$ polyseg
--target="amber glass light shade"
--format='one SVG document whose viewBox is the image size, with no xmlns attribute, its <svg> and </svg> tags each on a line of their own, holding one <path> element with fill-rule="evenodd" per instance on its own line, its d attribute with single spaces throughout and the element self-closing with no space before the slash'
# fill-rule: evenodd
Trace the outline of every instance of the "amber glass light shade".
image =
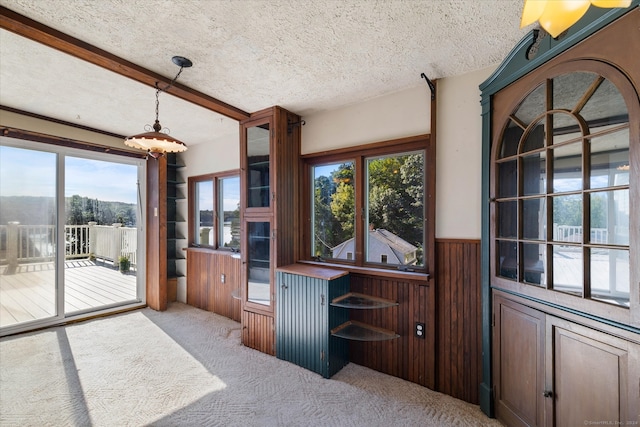
<svg viewBox="0 0 640 427">
<path fill-rule="evenodd" d="M 584 15 L 591 5 L 602 8 L 624 8 L 630 6 L 632 0 L 525 0 L 521 23 L 522 28 L 535 22 L 539 21 L 541 27 L 550 34 L 554 38 L 558 36 L 574 24 Z"/>
</svg>

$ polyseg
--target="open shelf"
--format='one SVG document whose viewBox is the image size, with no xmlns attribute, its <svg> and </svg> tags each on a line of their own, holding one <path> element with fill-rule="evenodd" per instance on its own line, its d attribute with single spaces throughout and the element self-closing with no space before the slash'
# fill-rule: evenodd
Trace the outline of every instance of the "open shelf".
<svg viewBox="0 0 640 427">
<path fill-rule="evenodd" d="M 166 174 L 166 199 L 167 215 L 166 219 L 167 231 L 167 252 L 166 256 L 167 268 L 167 278 L 184 277 L 178 266 L 178 262 L 186 258 L 183 251 L 177 249 L 177 241 L 183 239 L 182 234 L 177 229 L 179 223 L 185 223 L 184 219 L 178 217 L 176 202 L 180 202 L 187 201 L 183 190 L 178 188 L 178 186 L 184 186 L 186 182 L 178 171 L 185 166 L 176 153 L 167 153 L 166 157 L 167 161 Z"/>
<path fill-rule="evenodd" d="M 331 330 L 331 335 L 349 340 L 364 341 L 384 341 L 399 338 L 399 335 L 392 331 L 381 328 L 374 327 L 357 321 L 350 320 Z"/>
<path fill-rule="evenodd" d="M 264 160 L 266 161 L 259 161 L 253 162 L 249 161 L 248 166 L 251 168 L 261 167 L 261 169 L 264 169 L 269 167 L 270 165 L 270 161 L 268 160 Z"/>
<path fill-rule="evenodd" d="M 377 297 L 362 294 L 353 292 L 350 292 L 346 294 L 336 298 L 331 303 L 332 306 L 356 309 L 378 309 L 400 305 L 397 302 Z"/>
</svg>

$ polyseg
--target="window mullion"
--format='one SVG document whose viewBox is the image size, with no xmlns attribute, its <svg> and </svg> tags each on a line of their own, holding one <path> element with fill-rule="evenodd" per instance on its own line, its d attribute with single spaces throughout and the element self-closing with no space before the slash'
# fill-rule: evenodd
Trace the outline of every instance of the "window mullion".
<svg viewBox="0 0 640 427">
<path fill-rule="evenodd" d="M 357 156 L 354 162 L 355 166 L 355 184 L 354 188 L 355 194 L 355 210 L 354 221 L 355 231 L 354 235 L 355 241 L 355 264 L 361 266 L 365 263 L 365 242 L 366 238 L 365 233 L 368 227 L 365 227 L 366 213 L 365 201 L 366 197 L 365 193 L 367 186 L 365 180 L 365 160 L 363 156 Z"/>
<path fill-rule="evenodd" d="M 583 138 L 582 143 L 582 180 L 583 184 L 582 201 L 583 205 L 582 232 L 583 273 L 584 282 L 583 283 L 583 298 L 591 299 L 591 249 L 585 245 L 590 242 L 591 228 L 591 196 L 586 190 L 590 189 L 591 161 L 590 143 L 587 138 Z"/>
<path fill-rule="evenodd" d="M 213 222 L 213 239 L 212 243 L 213 247 L 217 249 L 220 245 L 218 233 L 219 229 L 219 211 L 220 207 L 219 190 L 219 184 L 220 180 L 214 176 L 213 181 Z"/>
</svg>

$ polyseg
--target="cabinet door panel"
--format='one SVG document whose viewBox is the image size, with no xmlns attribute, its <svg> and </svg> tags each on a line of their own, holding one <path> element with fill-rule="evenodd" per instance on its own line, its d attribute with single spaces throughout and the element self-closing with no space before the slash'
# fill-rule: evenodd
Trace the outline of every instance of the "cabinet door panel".
<svg viewBox="0 0 640 427">
<path fill-rule="evenodd" d="M 246 142 L 246 153 L 245 164 L 246 176 L 245 185 L 247 209 L 258 208 L 270 208 L 271 203 L 271 147 L 271 140 L 270 123 L 262 120 L 258 123 L 246 124 L 244 139 Z"/>
<path fill-rule="evenodd" d="M 544 385 L 544 348 L 545 318 L 544 314 L 516 303 L 496 297 L 494 308 L 495 317 L 494 366 L 494 371 L 497 375 L 496 380 L 496 417 L 508 425 L 513 426 L 530 426 L 543 425 L 544 405 L 542 396 Z"/>
<path fill-rule="evenodd" d="M 629 343 L 599 332 L 560 320 L 554 318 L 552 326 L 553 348 L 546 351 L 553 351 L 553 365 L 555 408 L 555 426 L 584 425 L 590 422 L 607 422 L 624 425 L 635 410 L 629 405 L 630 381 L 638 383 L 637 372 L 635 376 L 629 365 Z"/>
<path fill-rule="evenodd" d="M 267 308 L 271 306 L 272 290 L 271 283 L 272 279 L 271 262 L 272 243 L 271 238 L 272 233 L 270 222 L 266 221 L 253 221 L 247 221 L 246 229 L 247 233 L 246 267 L 247 273 L 247 302 L 255 304 L 261 307 Z"/>
<path fill-rule="evenodd" d="M 208 258 L 206 254 L 195 252 L 188 252 L 187 257 L 187 304 L 203 309 L 208 309 L 208 292 L 209 282 L 208 284 L 209 271 Z"/>
</svg>

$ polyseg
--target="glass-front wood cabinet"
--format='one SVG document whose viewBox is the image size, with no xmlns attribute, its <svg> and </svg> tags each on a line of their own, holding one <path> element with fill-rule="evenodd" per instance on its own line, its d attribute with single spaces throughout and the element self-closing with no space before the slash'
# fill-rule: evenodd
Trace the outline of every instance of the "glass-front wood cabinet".
<svg viewBox="0 0 640 427">
<path fill-rule="evenodd" d="M 269 208 L 271 197 L 270 174 L 270 154 L 271 150 L 270 145 L 270 123 L 268 122 L 254 124 L 246 128 L 246 165 L 247 169 L 246 174 L 246 209 L 263 208 Z"/>
<path fill-rule="evenodd" d="M 272 114 L 261 114 L 241 124 L 241 224 L 243 237 L 241 246 L 243 291 L 242 296 L 244 309 L 265 313 L 269 315 L 273 313 L 273 290 L 271 284 L 273 282 L 272 261 L 274 233 L 272 227 L 273 220 L 272 199 L 276 197 L 271 185 L 274 178 L 272 171 L 274 161 L 272 154 L 275 136 L 272 124 Z"/>
<path fill-rule="evenodd" d="M 544 298 L 546 292 L 553 290 L 555 299 L 567 306 L 597 314 L 624 323 L 630 323 L 631 280 L 633 249 L 630 245 L 630 190 L 634 186 L 630 180 L 630 153 L 638 148 L 630 145 L 632 134 L 628 105 L 638 102 L 628 95 L 633 92 L 631 85 L 618 75 L 617 70 L 592 61 L 573 61 L 555 68 L 557 72 L 540 78 L 540 83 L 504 121 L 504 132 L 496 147 L 494 184 L 495 215 L 494 232 L 494 284 L 511 288 L 515 282 L 524 285 L 522 292 Z"/>
<path fill-rule="evenodd" d="M 247 222 L 247 231 L 246 235 L 247 241 L 246 267 L 247 273 L 247 302 L 269 306 L 271 305 L 271 249 L 272 243 L 270 222 L 257 220 L 256 221 L 249 219 Z"/>
<path fill-rule="evenodd" d="M 275 338 L 273 326 L 275 312 L 275 294 L 274 287 L 276 267 L 293 263 L 297 260 L 299 233 L 297 210 L 299 181 L 300 133 L 300 117 L 277 106 L 253 113 L 250 118 L 240 123 L 241 153 L 241 232 L 243 333 L 242 338 L 245 345 L 270 354 L 275 354 Z"/>
<path fill-rule="evenodd" d="M 543 35 L 534 31 L 531 38 L 525 38 L 491 78 L 481 85 L 483 96 L 486 196 L 483 250 L 486 257 L 484 282 L 490 285 L 485 290 L 484 336 L 491 336 L 491 344 L 484 341 L 485 359 L 483 411 L 494 414 L 507 425 L 573 425 L 603 422 L 614 424 L 637 423 L 640 410 L 637 387 L 640 382 L 640 171 L 640 63 L 628 53 L 640 50 L 640 38 L 628 39 L 628 33 L 637 32 L 640 8 L 618 12 L 617 21 L 606 15 L 587 29 L 576 30 L 572 37 L 539 40 Z"/>
</svg>

